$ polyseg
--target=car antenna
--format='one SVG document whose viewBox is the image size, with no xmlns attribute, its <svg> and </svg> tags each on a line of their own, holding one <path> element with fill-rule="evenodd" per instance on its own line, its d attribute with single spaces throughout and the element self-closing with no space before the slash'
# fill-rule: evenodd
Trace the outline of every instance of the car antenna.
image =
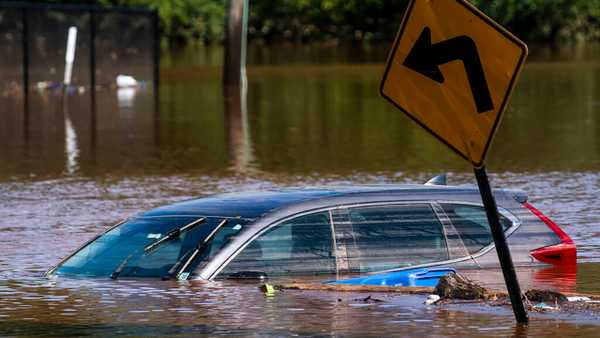
<svg viewBox="0 0 600 338">
<path fill-rule="evenodd" d="M 444 172 L 444 174 L 442 174 L 435 176 L 427 181 L 424 185 L 447 185 L 447 176 Z"/>
</svg>

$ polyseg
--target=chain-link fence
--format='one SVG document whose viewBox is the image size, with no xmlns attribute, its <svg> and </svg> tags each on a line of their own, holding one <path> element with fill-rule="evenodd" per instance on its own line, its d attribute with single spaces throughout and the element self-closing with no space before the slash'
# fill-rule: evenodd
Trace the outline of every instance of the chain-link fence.
<svg viewBox="0 0 600 338">
<path fill-rule="evenodd" d="M 154 92 L 154 96 L 158 99 L 159 63 L 158 19 L 156 11 L 141 9 L 104 8 L 93 6 L 53 5 L 41 4 L 2 3 L 0 9 L 0 97 L 12 102 L 22 102 L 26 112 L 32 94 L 39 91 L 63 88 L 63 78 L 67 40 L 67 33 L 70 27 L 77 27 L 77 34 L 75 60 L 72 73 L 71 90 L 90 94 L 90 104 L 95 105 L 97 90 L 116 88 L 116 79 L 118 75 L 126 75 L 135 79 L 138 86 L 151 87 Z"/>
</svg>

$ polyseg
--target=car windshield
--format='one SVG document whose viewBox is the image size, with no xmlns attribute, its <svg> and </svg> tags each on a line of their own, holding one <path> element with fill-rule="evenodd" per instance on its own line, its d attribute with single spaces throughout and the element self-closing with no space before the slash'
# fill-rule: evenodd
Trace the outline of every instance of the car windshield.
<svg viewBox="0 0 600 338">
<path fill-rule="evenodd" d="M 53 273 L 57 275 L 70 275 L 100 277 L 109 277 L 117 271 L 118 277 L 162 277 L 168 275 L 173 265 L 192 251 L 222 222 L 224 218 L 207 217 L 198 222 L 202 217 L 163 217 L 135 218 L 115 227 L 87 245 L 59 265 Z M 232 223 L 236 232 L 242 228 L 243 222 L 239 218 Z M 178 229 L 185 229 L 167 241 L 159 241 Z M 200 255 L 199 259 L 206 259 L 213 255 Z M 212 251 L 220 249 L 221 245 L 216 248 L 206 248 Z M 153 250 L 144 250 L 151 246 Z M 192 267 L 198 266 L 197 261 Z M 187 225 L 198 223 L 193 226 Z M 159 245 L 152 245 L 159 242 Z"/>
</svg>

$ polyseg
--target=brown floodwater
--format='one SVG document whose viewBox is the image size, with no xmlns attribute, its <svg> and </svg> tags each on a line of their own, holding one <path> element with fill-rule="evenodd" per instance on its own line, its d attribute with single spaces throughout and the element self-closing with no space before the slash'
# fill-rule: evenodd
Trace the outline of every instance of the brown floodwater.
<svg viewBox="0 0 600 338">
<path fill-rule="evenodd" d="M 220 77 L 221 49 L 217 47 L 166 51 L 163 55 L 159 108 L 154 106 L 150 64 L 142 63 L 122 68 L 145 83 L 137 90 L 117 90 L 109 86 L 99 86 L 95 113 L 90 108 L 89 90 L 84 89 L 62 100 L 59 92 L 32 89 L 29 113 L 24 113 L 18 86 L 3 82 L 0 95 L 0 336 L 141 335 L 314 336 L 547 336 L 551 335 L 596 336 L 600 317 L 594 314 L 561 315 L 535 314 L 529 327 L 515 326 L 510 308 L 480 305 L 424 306 L 424 296 L 371 295 L 384 302 L 363 302 L 364 294 L 287 291 L 267 297 L 255 286 L 228 282 L 186 283 L 155 281 L 48 279 L 42 274 L 83 242 L 116 221 L 159 205 L 213 193 L 263 189 L 281 186 L 366 183 L 419 183 L 438 173 L 448 172 L 450 184 L 474 183 L 470 167 L 380 98 L 377 91 L 388 46 L 286 46 L 249 48 L 247 100 L 234 95 L 225 100 Z M 524 288 L 539 287 L 600 294 L 600 129 L 600 45 L 548 49 L 534 47 L 489 155 L 488 169 L 494 186 L 524 189 L 533 203 L 562 227 L 578 244 L 578 268 L 570 271 L 553 268 L 517 269 Z M 499 271 L 472 272 L 472 276 L 492 287 L 503 287 Z M 35 68 L 36 81 L 44 80 L 44 67 Z"/>
</svg>

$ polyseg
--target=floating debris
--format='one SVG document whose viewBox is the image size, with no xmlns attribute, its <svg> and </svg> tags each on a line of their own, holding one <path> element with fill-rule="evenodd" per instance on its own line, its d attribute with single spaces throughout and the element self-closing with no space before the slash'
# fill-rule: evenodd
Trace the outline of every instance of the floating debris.
<svg viewBox="0 0 600 338">
<path fill-rule="evenodd" d="M 274 285 L 273 290 L 282 290 L 287 289 L 294 290 L 348 292 L 362 292 L 377 293 L 416 294 L 428 295 L 423 304 L 442 306 L 447 303 L 456 305 L 475 302 L 492 306 L 510 306 L 510 299 L 506 291 L 501 291 L 488 289 L 465 277 L 454 273 L 441 277 L 435 288 L 427 287 L 386 286 L 319 283 L 293 283 Z M 563 313 L 588 314 L 594 316 L 600 315 L 600 295 L 564 293 L 548 290 L 530 289 L 522 295 L 529 311 L 540 313 L 554 312 Z M 354 300 L 365 303 L 372 303 L 384 301 L 370 295 L 364 298 Z M 260 288 L 268 295 L 266 284 Z M 338 302 L 342 301 L 339 297 Z"/>
<path fill-rule="evenodd" d="M 62 88 L 63 84 L 59 82 L 47 81 L 40 81 L 35 84 L 35 88 L 39 91 L 42 91 L 52 89 L 57 89 Z"/>
<path fill-rule="evenodd" d="M 260 286 L 260 290 L 268 296 L 273 296 L 275 293 L 275 288 L 270 284 L 266 283 Z"/>
<path fill-rule="evenodd" d="M 116 78 L 116 84 L 118 88 L 127 88 L 136 87 L 138 84 L 137 80 L 133 77 L 128 75 L 118 75 Z"/>
<path fill-rule="evenodd" d="M 441 300 L 441 297 L 437 295 L 433 294 L 435 295 L 429 295 L 424 303 L 427 305 L 430 305 L 435 304 Z"/>
<path fill-rule="evenodd" d="M 365 303 L 377 303 L 384 302 L 384 300 L 379 299 L 371 297 L 371 295 L 370 295 L 365 298 L 361 299 L 357 299 L 357 301 L 361 301 Z"/>
<path fill-rule="evenodd" d="M 538 304 L 531 306 L 530 310 L 538 312 L 555 311 L 556 311 L 560 309 L 557 305 L 553 307 L 554 306 L 550 306 L 544 303 L 538 303 Z"/>
<path fill-rule="evenodd" d="M 554 303 L 567 301 L 567 297 L 561 293 L 549 290 L 530 289 L 523 295 L 531 302 L 552 302 Z"/>
<path fill-rule="evenodd" d="M 477 299 L 488 300 L 496 298 L 496 293 L 493 293 L 469 279 L 456 273 L 451 273 L 439 279 L 438 283 L 434 290 L 434 294 L 435 294 L 444 299 L 455 299 L 472 300 Z"/>
<path fill-rule="evenodd" d="M 415 287 L 393 286 L 358 285 L 332 284 L 310 283 L 288 283 L 286 284 L 275 285 L 275 289 L 281 290 L 285 289 L 294 290 L 328 291 L 343 292 L 379 292 L 383 293 L 390 292 L 406 294 L 431 294 L 435 288 L 429 287 Z"/>
</svg>

